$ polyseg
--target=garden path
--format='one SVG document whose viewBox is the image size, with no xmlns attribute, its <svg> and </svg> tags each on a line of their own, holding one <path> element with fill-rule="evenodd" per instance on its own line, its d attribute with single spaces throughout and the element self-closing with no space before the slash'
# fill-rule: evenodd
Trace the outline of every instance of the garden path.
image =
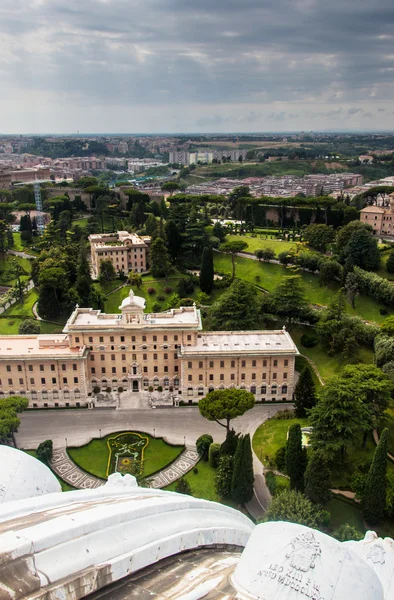
<svg viewBox="0 0 394 600">
<path fill-rule="evenodd" d="M 88 473 L 75 464 L 69 456 L 65 447 L 54 450 L 51 465 L 52 470 L 64 481 L 70 485 L 78 489 L 92 489 L 97 488 L 105 484 L 105 481 Z M 194 446 L 186 446 L 183 452 L 169 465 L 151 476 L 147 477 L 150 487 L 158 489 L 165 487 L 180 478 L 196 466 L 200 458 Z"/>
</svg>

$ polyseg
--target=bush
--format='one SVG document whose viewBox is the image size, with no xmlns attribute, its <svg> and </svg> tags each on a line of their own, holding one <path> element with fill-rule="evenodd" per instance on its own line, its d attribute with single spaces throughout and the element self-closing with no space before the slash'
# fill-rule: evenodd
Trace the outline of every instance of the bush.
<svg viewBox="0 0 394 600">
<path fill-rule="evenodd" d="M 122 386 L 118 387 L 118 393 L 122 393 L 124 391 Z"/>
<path fill-rule="evenodd" d="M 96 385 L 93 389 L 93 393 L 96 394 L 98 394 L 100 392 L 100 388 L 97 386 Z"/>
<path fill-rule="evenodd" d="M 153 386 L 149 386 L 148 389 L 149 392 L 153 392 L 154 389 Z"/>
<path fill-rule="evenodd" d="M 156 293 L 156 289 L 153 287 L 149 287 L 147 291 L 149 295 L 152 295 Z"/>
<path fill-rule="evenodd" d="M 203 460 L 208 461 L 208 454 L 210 445 L 213 443 L 213 439 L 211 435 L 207 434 L 203 434 L 197 439 L 196 444 L 197 451 L 200 456 Z"/>
<path fill-rule="evenodd" d="M 105 391 L 108 393 L 112 392 L 111 391 L 111 387 L 108 386 Z"/>
<path fill-rule="evenodd" d="M 285 420 L 294 419 L 295 417 L 295 410 L 285 409 L 283 410 L 279 410 L 273 417 L 274 419 L 279 420 Z"/>
<path fill-rule="evenodd" d="M 158 301 L 161 302 L 165 301 L 165 296 L 161 295 L 160 294 L 157 298 Z"/>
<path fill-rule="evenodd" d="M 311 348 L 317 345 L 318 341 L 318 339 L 316 335 L 312 333 L 304 333 L 301 337 L 301 344 L 306 348 Z"/>
<path fill-rule="evenodd" d="M 52 440 L 45 440 L 44 442 L 40 443 L 38 447 L 37 446 L 36 454 L 38 459 L 45 464 L 49 464 L 52 458 L 53 454 L 53 444 Z"/>
<path fill-rule="evenodd" d="M 182 298 L 181 301 L 181 306 L 185 307 L 192 306 L 194 305 L 195 301 L 194 299 L 190 298 Z"/>
<path fill-rule="evenodd" d="M 343 542 L 351 540 L 358 541 L 362 540 L 364 536 L 353 526 L 347 523 L 341 525 L 338 529 L 334 530 L 332 536 L 341 542 Z"/>
<path fill-rule="evenodd" d="M 222 497 L 230 497 L 231 493 L 231 489 L 233 470 L 233 456 L 229 455 L 225 455 L 220 458 L 217 470 L 217 474 L 215 480 L 215 489 L 218 495 Z"/>
<path fill-rule="evenodd" d="M 282 473 L 286 473 L 286 446 L 282 446 L 282 447 L 278 449 L 275 455 L 275 462 L 278 470 L 282 472 Z"/>
<path fill-rule="evenodd" d="M 221 448 L 221 444 L 217 443 L 212 443 L 209 448 L 209 462 L 210 466 L 216 469 L 218 466 L 220 456 Z"/>
<path fill-rule="evenodd" d="M 271 471 L 267 471 L 264 475 L 267 486 L 271 495 L 274 496 L 276 491 L 276 481 L 275 474 Z"/>
<path fill-rule="evenodd" d="M 199 472 L 198 468 L 196 465 L 193 469 L 193 473 L 197 475 Z"/>
<path fill-rule="evenodd" d="M 192 495 L 192 491 L 190 485 L 187 480 L 186 481 L 183 477 L 179 479 L 178 479 L 175 486 L 175 491 L 179 493 L 188 495 Z"/>
<path fill-rule="evenodd" d="M 32 319 L 24 319 L 19 326 L 18 333 L 21 335 L 26 335 L 31 334 L 35 335 L 40 333 L 40 326 L 38 322 Z"/>
<path fill-rule="evenodd" d="M 168 286 L 164 288 L 164 292 L 167 294 L 171 294 L 173 290 L 172 289 L 170 286 Z"/>
<path fill-rule="evenodd" d="M 163 388 L 160 384 L 157 388 L 157 391 L 162 392 L 163 390 Z"/>
<path fill-rule="evenodd" d="M 157 313 L 161 311 L 161 307 L 160 303 L 156 302 L 155 302 L 152 307 L 152 309 L 153 313 Z"/>
</svg>

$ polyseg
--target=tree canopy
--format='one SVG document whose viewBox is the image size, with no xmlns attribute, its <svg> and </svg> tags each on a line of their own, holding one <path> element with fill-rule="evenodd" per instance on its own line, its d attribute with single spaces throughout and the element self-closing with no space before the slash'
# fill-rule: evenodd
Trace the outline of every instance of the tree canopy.
<svg viewBox="0 0 394 600">
<path fill-rule="evenodd" d="M 255 400 L 254 395 L 246 390 L 233 388 L 228 388 L 221 390 L 215 390 L 209 393 L 205 397 L 200 400 L 198 405 L 200 413 L 203 417 L 211 421 L 215 421 L 222 426 L 226 428 L 228 433 L 230 430 L 230 423 L 232 419 L 242 415 L 247 411 L 254 407 Z M 220 422 L 225 420 L 225 423 Z"/>
<path fill-rule="evenodd" d="M 259 325 L 258 317 L 260 310 L 256 287 L 239 280 L 235 280 L 227 291 L 223 293 L 219 300 L 212 307 L 209 314 L 209 319 L 210 329 L 220 331 L 250 330 L 257 329 Z"/>
</svg>

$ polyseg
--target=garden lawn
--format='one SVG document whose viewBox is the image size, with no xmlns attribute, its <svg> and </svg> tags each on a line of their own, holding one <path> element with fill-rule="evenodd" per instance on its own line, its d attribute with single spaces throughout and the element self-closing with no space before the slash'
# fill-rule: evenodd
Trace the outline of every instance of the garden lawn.
<svg viewBox="0 0 394 600">
<path fill-rule="evenodd" d="M 22 301 L 18 301 L 3 313 L 3 315 L 8 316 L 21 316 L 26 318 L 30 317 L 32 318 L 34 317 L 32 309 L 38 298 L 38 291 L 34 288 L 22 297 Z"/>
<path fill-rule="evenodd" d="M 248 247 L 244 252 L 250 252 L 255 253 L 256 250 L 270 248 L 275 251 L 276 256 L 277 255 L 282 252 L 291 250 L 296 248 L 296 242 L 283 241 L 276 239 L 265 239 L 265 237 L 256 237 L 246 236 L 232 235 L 227 237 L 227 241 L 241 240 L 247 243 Z"/>
<path fill-rule="evenodd" d="M 21 234 L 18 232 L 13 232 L 14 244 L 13 248 L 11 249 L 20 252 L 24 252 L 28 254 L 37 254 L 37 252 L 31 248 L 32 244 L 33 243 L 27 243 L 21 240 Z"/>
<path fill-rule="evenodd" d="M 262 463 L 267 463 L 267 457 L 274 462 L 276 452 L 283 446 L 286 444 L 288 428 L 295 423 L 300 423 L 301 427 L 304 427 L 308 425 L 307 419 L 287 419 L 280 420 L 271 418 L 267 421 L 258 427 L 253 437 L 252 445 L 254 451 Z"/>
<path fill-rule="evenodd" d="M 107 479 L 106 473 L 109 455 L 109 451 L 106 440 L 117 432 L 114 432 L 100 439 L 95 438 L 85 445 L 81 447 L 69 447 L 67 450 L 70 457 L 80 468 L 102 479 Z M 149 440 L 148 446 L 144 449 L 144 476 L 148 476 L 163 468 L 178 457 L 183 450 L 183 446 L 173 446 L 166 443 L 160 438 L 154 438 L 147 434 L 143 433 Z"/>
<path fill-rule="evenodd" d="M 287 268 L 281 265 L 261 262 L 251 259 L 236 257 L 235 261 L 236 265 L 236 277 L 253 284 L 258 285 L 270 292 L 273 292 L 279 284 L 284 276 L 295 274 L 300 274 L 307 299 L 310 304 L 324 306 L 328 306 L 339 289 L 339 285 L 336 281 L 329 286 L 320 286 L 319 277 L 311 273 L 299 270 L 293 267 Z M 385 319 L 387 315 L 380 315 L 379 310 L 382 306 L 369 297 L 363 296 L 356 297 L 356 309 L 354 310 L 349 307 L 348 312 L 355 315 L 358 315 L 367 320 L 380 323 Z M 220 253 L 214 253 L 214 263 L 215 271 L 221 273 L 232 273 L 231 256 Z M 388 315 L 394 312 L 393 310 L 388 310 Z"/>
<path fill-rule="evenodd" d="M 216 469 L 210 466 L 208 462 L 200 460 L 197 466 L 198 472 L 196 475 L 191 469 L 184 477 L 190 485 L 194 497 L 220 502 L 220 498 L 216 492 L 215 487 L 215 483 Z M 176 487 L 176 481 L 165 488 L 167 490 L 174 491 Z"/>
<path fill-rule="evenodd" d="M 324 380 L 338 374 L 344 365 L 341 360 L 341 356 L 328 356 L 327 354 L 320 344 L 318 344 L 312 348 L 305 348 L 301 342 L 301 338 L 304 333 L 312 333 L 313 329 L 309 327 L 293 326 L 289 326 L 288 329 L 301 354 L 306 356 L 312 360 L 316 366 L 322 379 Z M 361 347 L 359 354 L 359 362 L 373 364 L 374 356 L 373 350 L 367 347 Z"/>
<path fill-rule="evenodd" d="M 331 518 L 331 528 L 334 530 L 345 524 L 353 525 L 360 533 L 365 533 L 366 529 L 360 507 L 355 503 L 350 500 L 335 495 L 325 507 L 330 512 Z"/>
<path fill-rule="evenodd" d="M 31 264 L 29 259 L 21 258 L 21 257 L 9 254 L 4 254 L 6 255 L 0 256 L 0 285 L 10 286 L 10 287 L 14 285 L 16 281 L 15 275 L 11 273 L 12 266 L 16 263 L 20 265 L 24 272 L 21 276 L 21 281 L 26 281 L 30 279 L 31 268 Z"/>
</svg>

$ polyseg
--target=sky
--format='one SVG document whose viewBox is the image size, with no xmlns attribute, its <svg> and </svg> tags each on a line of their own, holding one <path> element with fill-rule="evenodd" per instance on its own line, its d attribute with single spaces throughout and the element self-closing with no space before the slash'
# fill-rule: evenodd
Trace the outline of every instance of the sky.
<svg viewBox="0 0 394 600">
<path fill-rule="evenodd" d="M 201 0 L 0 0 L 0 133 L 40 133 L 113 132 L 124 133 L 239 132 L 363 130 L 394 130 L 394 0 L 389 0 Z"/>
</svg>

